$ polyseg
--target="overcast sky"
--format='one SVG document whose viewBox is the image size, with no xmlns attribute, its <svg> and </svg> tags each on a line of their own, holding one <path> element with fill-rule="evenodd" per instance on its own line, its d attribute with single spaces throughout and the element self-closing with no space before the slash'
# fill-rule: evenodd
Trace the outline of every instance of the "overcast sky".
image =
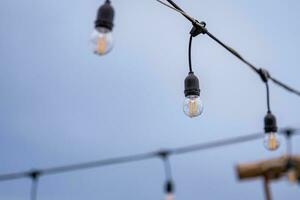
<svg viewBox="0 0 300 200">
<path fill-rule="evenodd" d="M 263 118 L 266 113 L 265 87 L 252 71 L 206 36 L 199 36 L 194 40 L 193 53 L 194 72 L 199 76 L 205 111 L 201 117 L 190 119 L 182 113 L 183 91 L 183 81 L 188 71 L 187 47 L 191 25 L 184 18 L 153 0 L 112 0 L 116 13 L 114 34 L 115 47 L 109 55 L 101 58 L 93 54 L 89 42 L 97 9 L 102 0 L 0 0 L 0 174 L 100 159 L 150 151 L 168 147 L 176 147 L 263 131 Z M 300 89 L 299 69 L 300 23 L 300 2 L 296 0 L 281 1 L 277 0 L 253 1 L 227 0 L 177 0 L 176 2 L 197 19 L 206 21 L 208 30 L 235 48 L 243 55 L 258 66 L 267 68 L 276 77 Z M 271 153 L 264 149 L 261 141 L 253 142 L 171 158 L 176 186 L 176 200 L 214 200 L 218 199 L 243 200 L 263 199 L 262 182 L 258 180 L 239 182 L 233 167 L 238 163 L 279 156 L 285 153 L 285 143 L 283 137 L 281 149 Z M 155 200 L 162 199 L 164 175 L 161 160 L 154 160 L 45 177 L 41 179 L 38 196 L 41 200 Z M 280 127 L 299 126 L 300 98 L 271 84 L 271 105 Z M 0 199 L 11 200 L 29 199 L 30 181 L 25 179 L 0 183 Z M 293 186 L 284 179 L 271 185 L 275 200 L 298 199 L 300 194 L 299 186 Z M 294 151 L 299 152 L 300 138 L 294 138 Z"/>
</svg>

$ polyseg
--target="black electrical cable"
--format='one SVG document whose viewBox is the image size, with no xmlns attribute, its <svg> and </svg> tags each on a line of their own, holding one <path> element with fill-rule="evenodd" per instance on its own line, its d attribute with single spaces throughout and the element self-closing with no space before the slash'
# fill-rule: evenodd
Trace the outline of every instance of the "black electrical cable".
<svg viewBox="0 0 300 200">
<path fill-rule="evenodd" d="M 139 154 L 133 155 L 120 157 L 116 158 L 112 158 L 96 161 L 89 162 L 71 165 L 63 166 L 59 167 L 49 168 L 41 170 L 43 174 L 44 175 L 48 175 L 62 173 L 72 171 L 87 169 L 112 165 L 127 163 L 140 161 L 149 159 L 157 157 L 157 152 L 149 152 L 151 153 Z M 1 177 L 0 175 L 0 179 L 1 181 Z"/>
<path fill-rule="evenodd" d="M 69 172 L 99 167 L 109 166 L 114 165 L 127 163 L 140 161 L 155 158 L 161 156 L 161 151 L 152 152 L 127 156 L 112 158 L 96 161 L 82 163 L 57 167 L 41 169 L 33 171 L 28 171 L 10 174 L 0 175 L 0 181 L 5 181 L 23 178 L 32 177 L 32 173 L 38 173 L 38 176 L 50 175 Z M 264 134 L 258 133 L 260 134 L 251 134 L 244 136 L 234 137 L 217 141 L 204 143 L 176 148 L 171 149 L 168 151 L 168 155 L 174 155 L 187 153 L 215 148 L 223 146 L 226 146 L 244 142 L 251 141 L 262 138 Z"/>
<path fill-rule="evenodd" d="M 169 153 L 166 152 L 165 154 L 160 153 L 163 162 L 164 168 L 166 179 L 167 181 L 171 181 L 173 179 L 172 175 L 172 171 L 171 164 L 169 158 Z"/>
<path fill-rule="evenodd" d="M 297 90 L 285 84 L 271 76 L 268 78 L 271 80 L 276 84 L 293 93 L 299 96 L 300 96 L 300 91 Z"/>
<path fill-rule="evenodd" d="M 189 43 L 188 57 L 189 59 L 189 69 L 190 73 L 193 73 L 192 66 L 192 60 L 191 56 L 192 46 L 192 42 L 193 36 L 191 35 L 190 34 Z"/>
<path fill-rule="evenodd" d="M 32 179 L 31 192 L 31 200 L 37 200 L 37 196 L 38 186 L 39 179 L 37 177 L 36 179 Z"/>
<path fill-rule="evenodd" d="M 267 105 L 268 113 L 271 113 L 270 102 L 270 95 L 269 86 L 268 82 L 265 82 L 266 88 L 266 93 L 267 101 Z"/>
<path fill-rule="evenodd" d="M 169 5 L 165 3 L 160 0 L 155 0 L 162 4 L 182 14 L 185 18 L 189 20 L 195 28 L 199 29 L 200 33 L 205 34 L 206 34 L 212 39 L 223 47 L 249 67 L 255 72 L 259 75 L 260 75 L 260 70 L 248 61 L 241 56 L 238 52 L 231 47 L 227 45 L 211 33 L 205 28 L 204 23 L 201 23 L 196 20 L 183 11 L 178 5 L 171 0 L 167 0 L 172 6 Z M 293 88 L 269 75 L 268 79 L 270 79 L 277 85 L 288 91 L 297 95 L 300 96 L 300 91 Z"/>
<path fill-rule="evenodd" d="M 264 137 L 264 135 L 260 133 L 253 133 L 255 134 L 251 134 L 244 136 L 240 136 L 222 140 L 210 142 L 199 144 L 188 146 L 184 147 L 176 148 L 170 151 L 170 153 L 175 155 L 178 154 L 182 154 L 189 153 L 197 151 L 206 150 L 219 147 L 232 145 L 240 143 L 248 142 L 260 139 Z"/>
<path fill-rule="evenodd" d="M 151 151 L 151 153 L 139 154 L 115 158 L 111 158 L 97 161 L 86 162 L 72 165 L 67 165 L 58 167 L 48 168 L 37 170 L 40 174 L 40 176 L 45 175 L 50 175 L 68 172 L 93 168 L 106 166 L 120 164 L 134 162 L 140 161 L 157 157 L 157 152 L 152 153 Z M 5 181 L 22 178 L 31 177 L 31 174 L 37 172 L 35 171 L 30 171 L 28 172 L 15 173 L 11 174 L 0 175 L 0 181 Z"/>
</svg>

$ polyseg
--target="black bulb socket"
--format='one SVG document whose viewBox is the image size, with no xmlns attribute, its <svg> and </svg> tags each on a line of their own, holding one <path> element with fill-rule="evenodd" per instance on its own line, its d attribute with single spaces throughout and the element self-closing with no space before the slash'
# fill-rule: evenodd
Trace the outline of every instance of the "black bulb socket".
<svg viewBox="0 0 300 200">
<path fill-rule="evenodd" d="M 106 28 L 111 31 L 112 31 L 114 23 L 113 25 L 113 22 L 115 13 L 113 7 L 111 6 L 111 2 L 108 0 L 106 0 L 104 4 L 98 9 L 97 17 L 95 23 L 95 28 L 97 28 L 101 27 Z"/>
<path fill-rule="evenodd" d="M 174 186 L 172 181 L 170 180 L 166 182 L 165 187 L 165 192 L 168 193 L 173 193 L 174 191 Z"/>
<path fill-rule="evenodd" d="M 199 81 L 197 77 L 193 72 L 189 72 L 188 76 L 185 79 L 184 84 L 185 88 L 184 93 L 186 97 L 189 96 L 193 95 L 196 96 L 200 96 Z"/>
<path fill-rule="evenodd" d="M 273 132 L 273 133 L 277 132 L 278 128 L 277 127 L 276 117 L 270 112 L 268 112 L 265 117 L 264 120 L 264 127 L 265 133 L 269 133 Z"/>
</svg>

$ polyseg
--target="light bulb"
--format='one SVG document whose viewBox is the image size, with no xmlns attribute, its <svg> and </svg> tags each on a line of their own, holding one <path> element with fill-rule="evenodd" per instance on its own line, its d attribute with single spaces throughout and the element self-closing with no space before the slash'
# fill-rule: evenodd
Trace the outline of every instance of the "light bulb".
<svg viewBox="0 0 300 200">
<path fill-rule="evenodd" d="M 165 200 L 174 200 L 174 197 L 172 193 L 167 193 L 165 197 Z"/>
<path fill-rule="evenodd" d="M 93 46 L 93 50 L 95 54 L 99 55 L 103 55 L 106 54 L 112 50 L 113 46 L 113 41 L 112 34 L 111 30 L 108 29 L 104 27 L 96 27 L 92 35 L 91 41 Z"/>
<path fill-rule="evenodd" d="M 289 182 L 292 183 L 296 183 L 298 178 L 298 176 L 297 171 L 293 168 L 292 168 L 288 170 L 287 173 L 287 177 Z"/>
<path fill-rule="evenodd" d="M 266 135 L 264 139 L 264 144 L 265 148 L 272 151 L 278 149 L 278 148 L 280 145 L 280 143 L 277 137 L 276 138 L 276 133 L 272 132 L 268 133 L 266 133 Z"/>
<path fill-rule="evenodd" d="M 195 95 L 191 95 L 186 97 L 185 98 L 183 108 L 184 113 L 188 116 L 192 118 L 195 117 L 200 116 L 203 111 L 203 105 L 201 100 L 199 96 Z"/>
</svg>

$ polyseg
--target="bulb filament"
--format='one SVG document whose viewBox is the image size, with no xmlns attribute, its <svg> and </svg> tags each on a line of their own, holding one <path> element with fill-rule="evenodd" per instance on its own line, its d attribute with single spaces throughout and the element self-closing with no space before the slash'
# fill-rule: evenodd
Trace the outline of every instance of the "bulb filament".
<svg viewBox="0 0 300 200">
<path fill-rule="evenodd" d="M 197 105 L 196 101 L 194 97 L 193 96 L 190 100 L 189 105 L 189 113 L 193 115 L 196 114 L 197 109 Z"/>
<path fill-rule="evenodd" d="M 99 54 L 104 54 L 106 46 L 106 44 L 105 39 L 106 41 L 105 36 L 104 34 L 103 36 L 98 38 L 97 41 L 97 47 L 96 52 Z"/>
</svg>

